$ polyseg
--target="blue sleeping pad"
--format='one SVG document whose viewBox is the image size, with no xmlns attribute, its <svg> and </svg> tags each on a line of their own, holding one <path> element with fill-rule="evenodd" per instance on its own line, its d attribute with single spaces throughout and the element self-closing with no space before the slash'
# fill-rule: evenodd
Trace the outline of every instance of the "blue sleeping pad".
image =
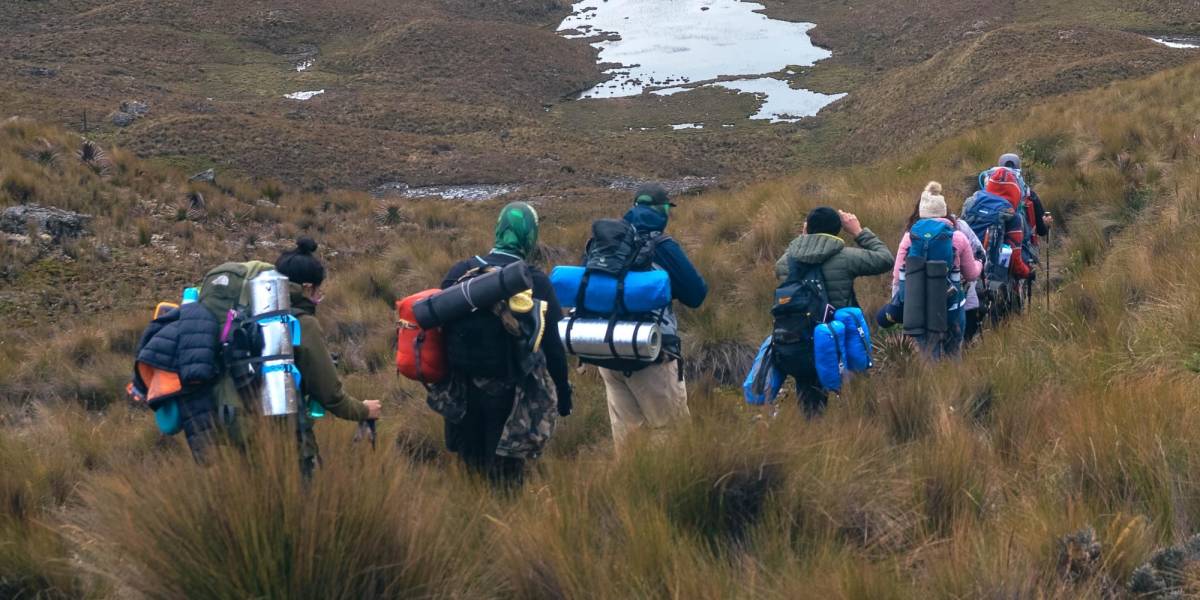
<svg viewBox="0 0 1200 600">
<path fill-rule="evenodd" d="M 629 272 L 625 277 L 624 303 L 626 312 L 632 314 L 653 312 L 668 306 L 672 300 L 669 273 L 659 270 Z M 588 284 L 583 310 L 587 312 L 607 315 L 616 312 L 617 277 L 593 271 Z M 560 266 L 553 269 L 550 278 L 560 303 L 567 308 L 580 308 L 575 306 L 586 268 L 577 266 Z"/>
<path fill-rule="evenodd" d="M 835 320 L 829 323 L 818 325 L 814 331 L 814 350 L 815 366 L 820 384 L 826 391 L 840 392 L 842 385 L 842 373 L 844 365 L 843 352 L 845 345 L 845 326 L 840 322 Z"/>
<path fill-rule="evenodd" d="M 743 390 L 746 403 L 752 405 L 761 405 L 774 403 L 787 377 L 775 366 L 771 350 L 773 337 L 769 335 L 760 347 L 754 362 L 743 384 Z"/>
<path fill-rule="evenodd" d="M 868 323 L 860 308 L 843 308 L 835 312 L 834 319 L 845 326 L 845 361 L 847 369 L 852 372 L 865 372 L 874 365 L 871 357 L 872 347 L 871 336 Z"/>
</svg>

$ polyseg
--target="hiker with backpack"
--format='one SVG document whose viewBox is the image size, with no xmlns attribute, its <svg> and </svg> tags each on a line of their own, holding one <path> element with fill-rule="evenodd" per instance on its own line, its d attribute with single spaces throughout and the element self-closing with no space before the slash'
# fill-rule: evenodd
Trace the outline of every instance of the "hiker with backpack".
<svg viewBox="0 0 1200 600">
<path fill-rule="evenodd" d="M 675 300 L 690 308 L 700 308 L 708 294 L 708 286 L 679 243 L 665 233 L 673 203 L 662 185 L 648 184 L 637 188 L 634 197 L 634 205 L 621 220 L 605 219 L 593 223 L 593 235 L 584 256 L 584 281 L 580 284 L 576 307 L 566 335 L 570 345 L 577 317 L 596 316 L 601 330 L 607 330 L 607 347 L 613 347 L 614 352 L 608 360 L 581 358 L 598 366 L 606 391 L 606 398 L 615 446 L 620 452 L 635 431 L 646 429 L 656 436 L 690 416 L 682 360 L 682 345 L 672 304 Z M 633 356 L 619 359 L 613 341 L 616 326 L 623 323 L 634 333 L 647 328 L 659 332 L 660 344 L 652 356 L 637 357 L 638 340 L 633 340 Z M 642 311 L 628 306 L 630 300 L 624 292 L 634 286 L 630 280 L 643 274 L 662 277 L 656 271 L 664 274 L 669 293 Z M 601 279 L 608 274 L 617 299 L 609 309 L 597 314 L 588 314 L 586 297 L 592 287 L 599 289 L 599 284 L 587 281 Z M 599 341 L 604 342 L 606 336 L 602 331 Z"/>
<path fill-rule="evenodd" d="M 295 364 L 300 374 L 300 393 L 304 401 L 298 415 L 298 435 L 302 473 L 309 477 L 320 463 L 319 449 L 313 428 L 314 420 L 327 412 L 339 418 L 357 422 L 372 422 L 381 417 L 381 404 L 379 400 L 360 401 L 345 392 L 332 356 L 327 348 L 322 329 L 316 317 L 316 311 L 324 297 L 322 286 L 326 278 L 326 266 L 314 255 L 318 248 L 317 242 L 307 237 L 300 237 L 294 249 L 281 253 L 275 264 L 275 270 L 288 278 L 288 290 L 290 297 L 290 311 L 299 323 L 301 334 L 301 343 L 293 349 Z"/>
<path fill-rule="evenodd" d="M 156 425 L 165 436 L 184 433 L 193 457 L 199 464 L 209 461 L 213 444 L 226 443 L 244 450 L 259 422 L 289 427 L 300 443 L 302 471 L 307 477 L 319 461 L 309 419 L 323 414 L 326 409 L 350 420 L 378 419 L 381 410 L 379 401 L 360 402 L 344 393 L 314 314 L 325 276 L 324 266 L 312 255 L 318 247 L 312 239 L 302 238 L 295 249 L 279 257 L 280 267 L 258 261 L 225 263 L 207 271 L 200 286 L 185 290 L 182 304 L 157 314 L 143 333 L 136 350 L 131 394 L 154 410 Z"/>
<path fill-rule="evenodd" d="M 1030 216 L 1035 234 L 1040 237 L 1047 237 L 1050 229 L 1053 225 L 1053 217 L 1045 209 L 1041 199 L 1033 188 L 1025 178 L 1025 174 L 1022 170 L 1022 159 L 1017 153 L 1005 153 L 998 159 L 998 167 L 1008 168 L 1016 173 L 1022 179 L 1030 205 Z"/>
<path fill-rule="evenodd" d="M 549 278 L 541 269 L 526 262 L 534 257 L 538 244 L 539 224 L 536 210 L 525 202 L 515 202 L 504 207 L 497 221 L 494 246 L 489 254 L 460 261 L 449 270 L 441 284 L 443 290 L 519 263 L 527 267 L 531 290 L 490 307 L 479 307 L 467 317 L 442 325 L 449 378 L 430 387 L 429 405 L 445 418 L 446 448 L 458 454 L 469 469 L 505 486 L 522 482 L 527 461 L 537 458 L 554 430 L 555 414 L 566 418 L 573 410 L 566 355 L 556 326 L 563 312 Z"/>
<path fill-rule="evenodd" d="M 1035 276 L 1034 266 L 1037 261 L 1037 249 L 1033 221 L 1036 217 L 1031 205 L 1026 185 L 1019 172 L 1003 166 L 987 170 L 978 177 L 979 189 L 964 203 L 962 216 L 979 238 L 984 249 L 984 268 L 980 311 L 987 314 L 980 315 L 995 324 L 1011 314 L 1019 313 L 1023 309 L 1022 286 L 1028 286 Z"/>
<path fill-rule="evenodd" d="M 921 195 L 917 209 L 917 216 L 902 239 L 895 258 L 892 283 L 897 299 L 903 302 L 903 320 L 906 334 L 913 338 L 924 352 L 934 358 L 958 356 L 961 350 L 966 324 L 967 286 L 979 278 L 983 265 L 976 255 L 969 236 L 964 233 L 950 213 L 939 182 L 930 182 Z"/>
<path fill-rule="evenodd" d="M 965 297 L 963 306 L 965 318 L 965 326 L 963 332 L 963 343 L 964 347 L 977 336 L 982 318 L 980 311 L 981 302 L 980 277 L 974 280 L 963 282 Z M 975 259 L 982 264 L 985 256 L 983 245 L 975 232 L 966 221 L 951 213 L 948 218 L 955 224 L 956 230 L 964 235 L 970 244 Z M 908 219 L 905 230 L 907 233 L 921 218 L 920 214 L 921 202 L 925 194 L 923 193 L 922 198 L 918 198 Z M 932 181 L 927 187 L 926 192 L 942 197 L 942 185 Z M 898 300 L 899 288 L 898 278 L 893 273 L 892 297 Z"/>
<path fill-rule="evenodd" d="M 814 333 L 818 326 L 830 320 L 837 310 L 859 307 L 854 285 L 856 279 L 886 273 L 893 263 L 893 256 L 885 244 L 870 230 L 862 226 L 854 214 L 823 206 L 812 210 L 808 215 L 801 235 L 794 239 L 775 267 L 776 276 L 782 282 L 776 294 L 776 305 L 772 310 L 775 320 L 773 339 L 774 362 L 782 374 L 795 379 L 799 403 L 806 417 L 811 419 L 823 414 L 828 401 L 828 394 L 817 370 Z M 858 247 L 848 247 L 840 235 L 843 230 L 850 235 Z"/>
</svg>

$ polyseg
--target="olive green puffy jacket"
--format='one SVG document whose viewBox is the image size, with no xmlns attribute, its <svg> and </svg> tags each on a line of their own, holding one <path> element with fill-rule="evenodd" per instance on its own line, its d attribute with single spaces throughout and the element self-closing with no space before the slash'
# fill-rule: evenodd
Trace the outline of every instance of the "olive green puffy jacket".
<svg viewBox="0 0 1200 600">
<path fill-rule="evenodd" d="M 806 264 L 821 264 L 830 304 L 836 309 L 858 305 L 854 288 L 854 280 L 859 277 L 879 275 L 891 271 L 894 260 L 893 254 L 881 240 L 870 230 L 864 229 L 855 240 L 858 248 L 848 247 L 842 238 L 827 234 L 801 235 L 791 242 L 785 255 L 777 261 L 775 269 L 777 277 L 782 280 L 788 276 L 789 257 Z"/>
</svg>

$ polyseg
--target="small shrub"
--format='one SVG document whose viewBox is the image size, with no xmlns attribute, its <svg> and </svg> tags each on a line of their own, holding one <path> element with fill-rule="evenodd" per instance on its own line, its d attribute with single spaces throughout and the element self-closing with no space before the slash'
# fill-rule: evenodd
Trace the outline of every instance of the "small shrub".
<svg viewBox="0 0 1200 600">
<path fill-rule="evenodd" d="M 34 202 L 39 196 L 39 190 L 37 180 L 34 176 L 26 172 L 9 172 L 0 179 L 0 188 L 7 196 L 12 201 L 19 204 L 26 204 Z"/>
</svg>

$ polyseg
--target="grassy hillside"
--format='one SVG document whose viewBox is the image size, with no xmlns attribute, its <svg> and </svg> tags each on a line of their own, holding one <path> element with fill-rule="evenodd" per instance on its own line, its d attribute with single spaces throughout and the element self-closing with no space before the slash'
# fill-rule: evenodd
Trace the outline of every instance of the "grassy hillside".
<svg viewBox="0 0 1200 600">
<path fill-rule="evenodd" d="M 617 459 L 611 455 L 602 390 L 594 373 L 579 376 L 578 413 L 564 421 L 530 485 L 519 493 L 498 496 L 466 476 L 441 449 L 440 421 L 424 406 L 421 388 L 396 378 L 391 369 L 392 300 L 432 284 L 455 259 L 487 249 L 496 204 L 378 203 L 358 193 L 305 193 L 275 182 L 226 179 L 203 185 L 117 149 L 91 164 L 76 158 L 77 136 L 26 120 L 0 124 L 0 205 L 31 201 L 95 212 L 94 236 L 63 244 L 31 234 L 2 245 L 0 380 L 0 597 L 203 597 L 716 598 L 1121 597 L 1154 548 L 1181 541 L 1200 529 L 1197 373 L 1200 369 L 1200 274 L 1191 258 L 1200 252 L 1200 148 L 1195 123 L 1200 66 L 1192 66 L 1060 100 L 1006 123 L 972 131 L 897 160 L 846 169 L 808 170 L 786 179 L 685 200 L 671 227 L 714 286 L 706 307 L 682 315 L 693 367 L 690 401 L 695 417 L 660 448 L 640 447 Z M 1067 234 L 1057 238 L 1053 303 L 985 337 L 961 364 L 927 365 L 891 336 L 881 336 L 879 372 L 853 382 L 821 422 L 804 423 L 787 400 L 778 419 L 758 419 L 722 381 L 767 330 L 772 263 L 811 207 L 824 202 L 853 210 L 893 246 L 917 193 L 929 178 L 965 195 L 965 179 L 1013 146 L 1021 148 Z M 231 258 L 271 258 L 302 230 L 319 236 L 333 276 L 321 317 L 353 394 L 387 399 L 380 451 L 350 446 L 351 424 L 319 424 L 327 465 L 303 494 L 286 443 L 265 443 L 247 459 L 229 457 L 207 471 L 192 466 L 177 439 L 158 440 L 150 415 L 119 398 L 133 344 L 155 300 L 172 297 L 207 266 Z M 626 198 L 586 196 L 596 201 L 541 200 L 548 262 L 575 256 L 591 218 L 623 209 Z M 885 280 L 860 283 L 859 293 L 870 310 L 886 300 Z M 1189 569 L 1182 590 L 1199 585 Z"/>
<path fill-rule="evenodd" d="M 712 89 L 668 98 L 654 96 L 608 101 L 569 102 L 564 99 L 604 78 L 587 43 L 562 39 L 554 30 L 571 8 L 566 0 L 475 1 L 453 0 L 360 1 L 205 2 L 42 0 L 2 3 L 0 17 L 0 116 L 20 115 L 62 125 L 88 135 L 158 161 L 194 169 L 216 166 L 231 173 L 278 178 L 301 187 L 366 189 L 393 180 L 410 184 L 527 183 L 540 193 L 601 185 L 620 177 L 718 176 L 735 184 L 805 165 L 878 158 L 884 153 L 951 136 L 1010 107 L 1022 108 L 1044 96 L 1086 89 L 1176 66 L 1189 55 L 1122 34 L 1119 30 L 1187 32 L 1200 18 L 1188 2 L 1066 3 L 895 0 L 849 5 L 843 2 L 766 2 L 770 16 L 817 23 L 816 40 L 834 51 L 834 58 L 808 70 L 794 82 L 828 92 L 851 92 L 842 109 L 800 125 L 770 125 L 746 119 L 757 110 L 755 98 Z M 110 124 L 110 115 L 129 99 L 148 103 L 149 113 L 123 129 Z M 675 133 L 668 125 L 699 121 L 736 126 Z M 283 99 L 284 94 L 323 88 L 326 93 L 306 102 Z M 1031 52 L 1014 56 L 1013 38 Z"/>
</svg>

